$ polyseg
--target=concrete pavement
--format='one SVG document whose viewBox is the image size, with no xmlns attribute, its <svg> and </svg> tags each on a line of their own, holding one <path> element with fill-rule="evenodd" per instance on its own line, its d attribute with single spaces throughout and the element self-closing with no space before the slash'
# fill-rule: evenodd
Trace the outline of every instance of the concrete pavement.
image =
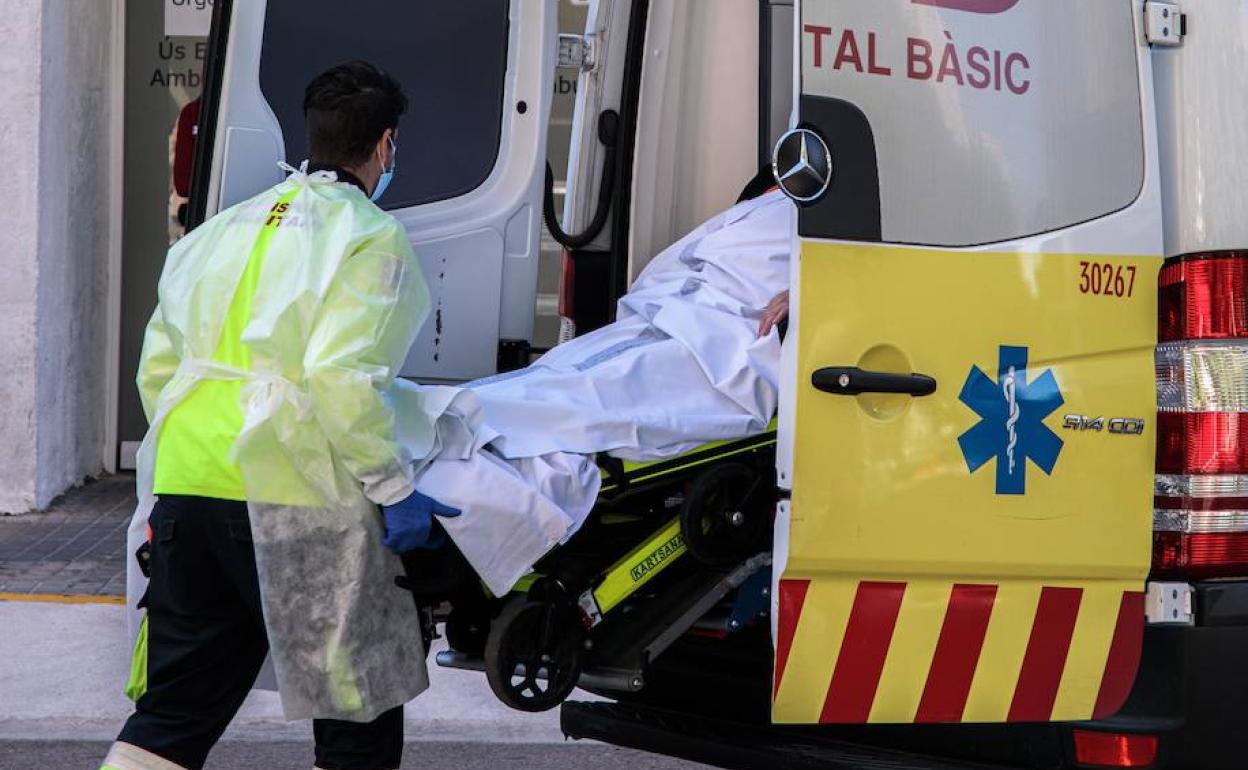
<svg viewBox="0 0 1248 770">
<path fill-rule="evenodd" d="M 129 671 L 129 642 L 120 595 L 124 593 L 124 532 L 135 505 L 132 476 L 115 476 L 92 482 L 63 496 L 47 512 L 0 518 L 0 770 L 95 770 L 132 705 L 121 692 Z M 497 702 L 481 674 L 441 669 L 430 664 L 431 690 L 406 708 L 408 745 L 404 767 L 540 770 L 567 768 L 682 770 L 700 766 L 589 742 L 565 742 L 558 726 L 558 710 L 536 715 L 513 711 Z M 276 692 L 254 690 L 208 763 L 209 770 L 307 770 L 311 765 L 311 724 L 284 721 Z"/>
<path fill-rule="evenodd" d="M 129 654 L 123 607 L 115 605 L 81 605 L 12 601 L 0 602 L 0 762 L 0 768 L 93 768 L 132 706 L 122 693 L 128 670 Z M 558 726 L 558 710 L 534 715 L 513 711 L 497 702 L 480 674 L 442 669 L 430 665 L 431 689 L 407 708 L 407 738 L 419 745 L 408 750 L 414 767 L 487 768 L 623 767 L 690 768 L 698 766 L 631 753 L 592 743 L 565 744 Z M 309 767 L 310 724 L 285 722 L 275 692 L 254 691 L 226 735 L 218 768 L 260 768 Z M 432 765 L 416 759 L 430 754 L 443 758 Z M 254 759 L 261 755 L 272 758 L 272 764 Z"/>
<path fill-rule="evenodd" d="M 417 770 L 423 768 L 454 768 L 461 770 L 577 770 L 583 768 L 598 770 L 685 770 L 700 766 L 629 750 L 589 743 L 547 744 L 417 743 L 406 746 L 402 770 Z M 0 742 L 0 770 L 98 770 L 100 757 L 107 751 L 108 744 L 96 742 L 55 743 L 37 742 Z M 309 770 L 312 766 L 311 744 L 240 742 L 224 742 L 213 751 L 205 770 Z"/>
<path fill-rule="evenodd" d="M 132 707 L 122 692 L 128 672 L 129 646 L 122 607 L 110 605 L 62 605 L 33 602 L 0 602 L 0 682 L 0 738 L 40 738 L 111 739 Z M 407 708 L 409 737 L 416 740 L 511 742 L 562 742 L 556 710 L 533 716 L 509 709 L 496 701 L 482 676 L 471 672 L 446 670 L 430 664 L 432 697 L 421 697 Z M 258 691 L 252 692 L 228 734 L 233 738 L 300 741 L 311 735 L 309 724 L 284 721 L 276 692 Z"/>
</svg>

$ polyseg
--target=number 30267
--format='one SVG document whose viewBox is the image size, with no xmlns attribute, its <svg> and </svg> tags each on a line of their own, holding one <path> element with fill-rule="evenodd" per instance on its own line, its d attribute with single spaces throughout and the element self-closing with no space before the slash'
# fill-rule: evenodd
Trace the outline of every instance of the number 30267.
<svg viewBox="0 0 1248 770">
<path fill-rule="evenodd" d="M 1123 298 L 1133 296 L 1133 292 L 1136 274 L 1136 267 L 1086 261 L 1080 261 L 1080 293 Z"/>
</svg>

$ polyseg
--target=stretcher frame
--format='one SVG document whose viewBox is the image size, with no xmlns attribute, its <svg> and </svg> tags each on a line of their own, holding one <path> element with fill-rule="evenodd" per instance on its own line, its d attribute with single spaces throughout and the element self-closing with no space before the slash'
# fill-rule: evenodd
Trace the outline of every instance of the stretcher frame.
<svg viewBox="0 0 1248 770">
<path fill-rule="evenodd" d="M 689 552 L 678 517 L 673 517 L 665 525 L 607 569 L 596 586 L 583 592 L 577 599 L 586 627 L 593 628 L 602 622 L 604 616 Z M 746 439 L 718 441 L 703 445 L 693 452 L 668 460 L 645 462 L 620 461 L 613 458 L 600 459 L 604 480 L 599 496 L 601 500 L 611 501 L 656 482 L 665 482 L 670 476 L 713 463 L 720 463 L 734 457 L 774 447 L 777 440 L 774 421 L 767 432 Z"/>
<path fill-rule="evenodd" d="M 584 560 L 585 554 L 576 552 L 576 538 L 547 557 L 555 559 L 519 581 L 495 606 L 537 602 L 563 606 L 569 629 L 582 628 L 588 659 L 578 678 L 581 687 L 600 692 L 637 692 L 645 686 L 644 672 L 649 663 L 690 630 L 753 575 L 770 565 L 770 553 L 762 546 L 727 565 L 713 567 L 688 557 L 692 551 L 682 530 L 682 516 L 670 514 L 675 504 L 684 509 L 691 483 L 712 473 L 716 466 L 744 465 L 758 474 L 758 488 L 768 490 L 777 439 L 773 423 L 765 433 L 743 439 L 713 442 L 679 457 L 655 462 L 627 462 L 601 456 L 603 483 L 595 509 L 596 525 L 609 527 L 626 521 L 638 526 L 666 510 L 662 525 L 603 569 L 584 571 L 573 578 L 561 573 L 560 557 Z M 439 665 L 489 671 L 488 661 L 454 647 L 438 656 Z M 657 593 L 638 598 L 640 591 L 682 561 L 696 563 L 694 569 L 684 569 Z M 632 606 L 627 621 L 603 624 L 626 602 Z M 505 610 L 489 624 L 491 635 L 509 615 Z"/>
</svg>

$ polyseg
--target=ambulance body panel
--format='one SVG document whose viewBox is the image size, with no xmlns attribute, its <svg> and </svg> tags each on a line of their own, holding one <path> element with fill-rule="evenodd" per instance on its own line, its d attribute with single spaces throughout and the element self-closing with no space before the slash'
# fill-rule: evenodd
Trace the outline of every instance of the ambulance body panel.
<svg viewBox="0 0 1248 770">
<path fill-rule="evenodd" d="M 780 478 L 793 492 L 777 534 L 787 558 L 778 579 L 774 719 L 779 722 L 988 722 L 1086 719 L 1114 714 L 1127 696 L 1138 659 L 1144 585 L 1151 559 L 1156 278 L 1162 255 L 1155 139 L 1151 131 L 1151 70 L 1132 3 L 1024 2 L 999 12 L 969 11 L 953 3 L 802 2 L 802 73 L 798 116 L 830 149 L 832 177 L 826 193 L 800 211 L 794 269 L 796 350 L 783 379 L 795 418 Z M 932 378 L 934 394 L 842 393 L 817 381 L 830 366 L 851 378 L 871 373 Z M 1114 429 L 1086 430 L 1083 419 L 1113 424 Z"/>
<path fill-rule="evenodd" d="M 1244 126 L 1248 124 L 1248 99 L 1243 98 L 1242 73 L 1248 72 L 1248 9 L 1243 2 L 1227 1 L 1201 3 L 1190 8 L 1193 18 L 1181 47 L 1158 47 L 1153 52 L 1167 256 L 1245 248 L 1248 243 L 1248 190 L 1243 173 L 1248 166 L 1248 143 L 1244 138 Z"/>
</svg>

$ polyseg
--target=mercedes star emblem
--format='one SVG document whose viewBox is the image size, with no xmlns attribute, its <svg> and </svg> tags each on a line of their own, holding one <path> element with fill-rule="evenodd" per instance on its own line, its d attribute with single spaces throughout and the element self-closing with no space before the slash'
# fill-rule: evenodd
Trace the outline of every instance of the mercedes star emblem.
<svg viewBox="0 0 1248 770">
<path fill-rule="evenodd" d="M 778 185 L 787 196 L 799 203 L 810 203 L 821 197 L 829 187 L 833 176 L 833 165 L 830 150 L 822 138 L 810 129 L 798 128 L 789 131 L 777 142 L 773 157 L 773 172 Z"/>
</svg>

